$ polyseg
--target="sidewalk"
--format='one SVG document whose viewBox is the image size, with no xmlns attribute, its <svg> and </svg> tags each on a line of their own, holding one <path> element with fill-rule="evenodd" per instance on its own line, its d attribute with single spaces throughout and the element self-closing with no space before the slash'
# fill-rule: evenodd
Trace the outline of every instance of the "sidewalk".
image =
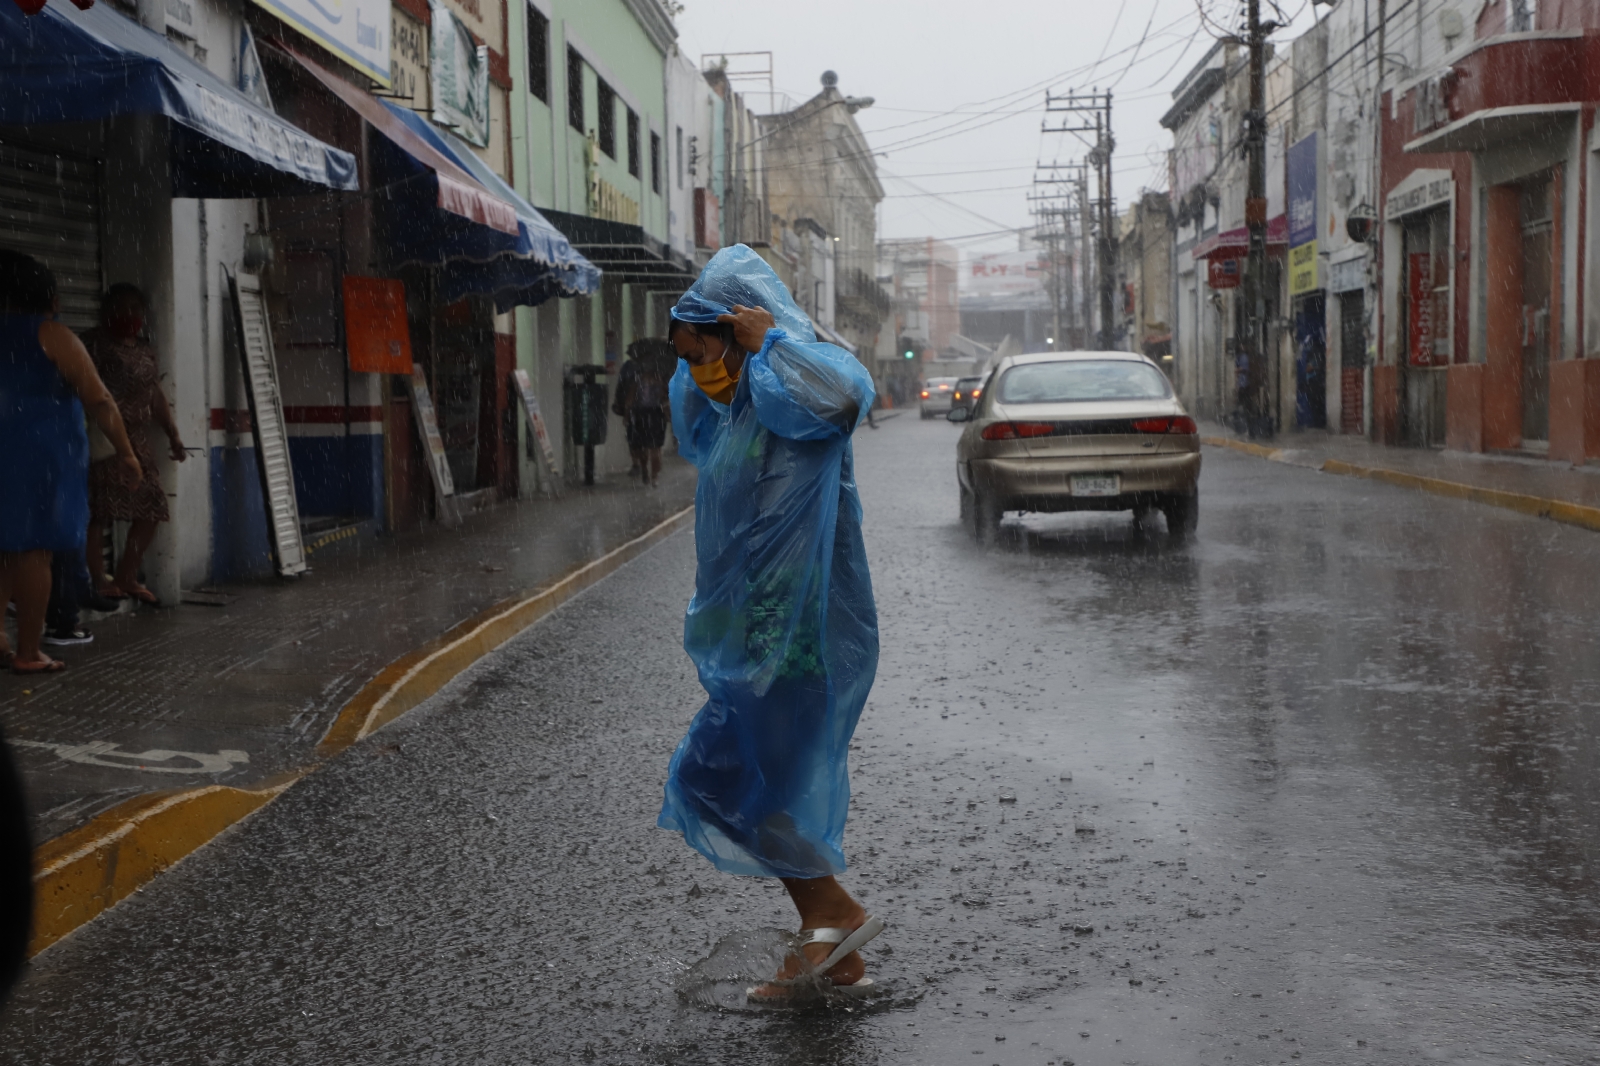
<svg viewBox="0 0 1600 1066">
<path fill-rule="evenodd" d="M 619 478 L 594 488 L 569 487 L 561 499 L 513 502 L 472 515 L 457 529 L 438 528 L 393 537 L 344 540 L 312 556 L 313 571 L 299 580 L 223 588 L 225 606 L 182 605 L 113 616 L 93 625 L 93 645 L 50 649 L 71 668 L 45 679 L 0 675 L 0 724 L 22 768 L 38 844 L 57 839 L 113 808 L 139 808 L 139 796 L 216 785 L 248 790 L 289 779 L 317 761 L 317 748 L 346 705 L 390 665 L 491 607 L 544 588 L 680 512 L 693 502 L 695 475 L 687 463 L 670 460 L 657 489 Z"/>
<path fill-rule="evenodd" d="M 1268 459 L 1342 475 L 1364 477 L 1414 489 L 1515 510 L 1600 531 L 1600 466 L 1575 467 L 1538 458 L 1379 445 L 1355 435 L 1333 435 L 1319 429 L 1286 433 L 1269 442 L 1250 442 L 1222 426 L 1210 422 L 1202 426 L 1202 444 L 1233 449 Z"/>
</svg>

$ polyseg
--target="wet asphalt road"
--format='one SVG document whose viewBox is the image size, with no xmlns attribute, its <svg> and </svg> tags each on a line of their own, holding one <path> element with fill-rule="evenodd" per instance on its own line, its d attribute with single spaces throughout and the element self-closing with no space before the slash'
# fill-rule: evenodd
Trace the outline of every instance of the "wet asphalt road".
<svg viewBox="0 0 1600 1066">
<path fill-rule="evenodd" d="M 676 536 L 501 650 L 426 706 L 364 743 L 41 959 L 0 1025 L 0 1063 L 581 1063 L 790 1064 L 1591 1063 L 1600 1059 L 1596 716 L 1600 702 L 1600 537 L 1567 526 L 1208 450 L 1199 538 L 1180 547 L 1113 514 L 1029 521 L 996 550 L 977 550 L 958 528 L 951 465 L 956 427 L 903 417 L 860 435 L 858 458 L 884 643 L 879 679 L 856 739 L 847 883 L 892 927 L 866 954 L 884 994 L 854 1009 L 717 1010 L 781 943 L 762 929 L 794 924 L 778 885 L 721 875 L 654 823 L 667 757 L 701 697 L 677 638 L 693 567 L 690 536 Z"/>
</svg>

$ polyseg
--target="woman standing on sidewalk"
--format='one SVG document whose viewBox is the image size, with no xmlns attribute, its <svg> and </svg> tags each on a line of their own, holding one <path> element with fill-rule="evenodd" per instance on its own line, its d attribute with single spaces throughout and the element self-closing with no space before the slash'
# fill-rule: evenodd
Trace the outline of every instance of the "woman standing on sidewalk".
<svg viewBox="0 0 1600 1066">
<path fill-rule="evenodd" d="M 780 878 L 799 911 L 805 960 L 837 985 L 863 987 L 864 964 L 855 950 L 883 928 L 834 878 L 845 869 L 842 838 L 849 802 L 847 747 L 875 674 L 878 650 L 875 608 L 866 563 L 850 438 L 875 396 L 866 368 L 840 348 L 817 342 L 809 322 L 768 266 L 750 248 L 740 245 L 718 252 L 674 309 L 670 337 L 682 361 L 670 384 L 672 416 L 680 450 L 700 471 L 696 499 L 696 588 L 686 616 L 685 645 L 709 696 L 672 757 L 659 826 L 683 833 L 687 842 L 727 873 Z M 758 998 L 777 998 L 806 965 L 792 955 L 775 981 L 751 992 Z"/>
<path fill-rule="evenodd" d="M 99 326 L 85 335 L 84 342 L 103 380 L 114 397 L 143 472 L 138 477 L 111 457 L 90 464 L 90 521 L 87 542 L 87 560 L 99 594 L 112 598 L 130 597 L 147 604 L 156 605 L 156 596 L 138 581 L 139 567 L 160 523 L 169 520 L 168 503 L 149 441 L 151 424 L 158 425 L 168 438 L 172 460 L 185 462 L 187 453 L 159 381 L 159 367 L 155 351 L 144 338 L 147 310 L 143 292 L 129 283 L 112 285 L 102 301 Z M 114 579 L 104 575 L 102 537 L 113 521 L 131 522 Z"/>
<path fill-rule="evenodd" d="M 53 551 L 82 551 L 88 515 L 87 487 L 88 445 L 84 421 L 85 408 L 116 449 L 113 461 L 134 478 L 140 469 L 115 404 L 79 339 L 54 317 L 59 303 L 53 274 L 37 260 L 17 252 L 0 250 L 0 502 L 0 607 L 14 599 L 18 609 L 17 645 L 14 652 L 0 630 L 0 660 L 20 674 L 57 672 L 64 664 L 42 653 L 40 643 L 51 582 L 50 562 Z"/>
</svg>

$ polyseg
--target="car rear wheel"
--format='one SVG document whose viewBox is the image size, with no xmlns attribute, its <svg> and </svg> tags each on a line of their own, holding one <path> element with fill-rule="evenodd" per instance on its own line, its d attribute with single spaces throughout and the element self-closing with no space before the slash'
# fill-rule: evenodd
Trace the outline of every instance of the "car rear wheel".
<svg viewBox="0 0 1600 1066">
<path fill-rule="evenodd" d="M 1162 507 L 1167 523 L 1169 535 L 1176 539 L 1184 539 L 1193 535 L 1197 528 L 1199 515 L 1198 500 L 1198 492 L 1170 497 Z"/>
<path fill-rule="evenodd" d="M 989 545 L 996 543 L 1000 537 L 1000 529 L 1003 511 L 994 500 L 984 493 L 980 492 L 969 495 L 970 518 L 968 522 L 969 531 L 980 544 Z"/>
</svg>

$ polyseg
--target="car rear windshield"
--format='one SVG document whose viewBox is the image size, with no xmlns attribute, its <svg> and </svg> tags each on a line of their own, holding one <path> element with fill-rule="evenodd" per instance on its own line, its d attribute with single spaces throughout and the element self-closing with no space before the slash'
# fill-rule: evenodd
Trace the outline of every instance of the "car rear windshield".
<svg viewBox="0 0 1600 1066">
<path fill-rule="evenodd" d="M 1026 364 L 1009 369 L 1000 382 L 999 397 L 1001 403 L 1022 404 L 1167 399 L 1171 394 L 1166 377 L 1154 367 L 1144 363 L 1129 361 L 1072 360 Z"/>
</svg>

